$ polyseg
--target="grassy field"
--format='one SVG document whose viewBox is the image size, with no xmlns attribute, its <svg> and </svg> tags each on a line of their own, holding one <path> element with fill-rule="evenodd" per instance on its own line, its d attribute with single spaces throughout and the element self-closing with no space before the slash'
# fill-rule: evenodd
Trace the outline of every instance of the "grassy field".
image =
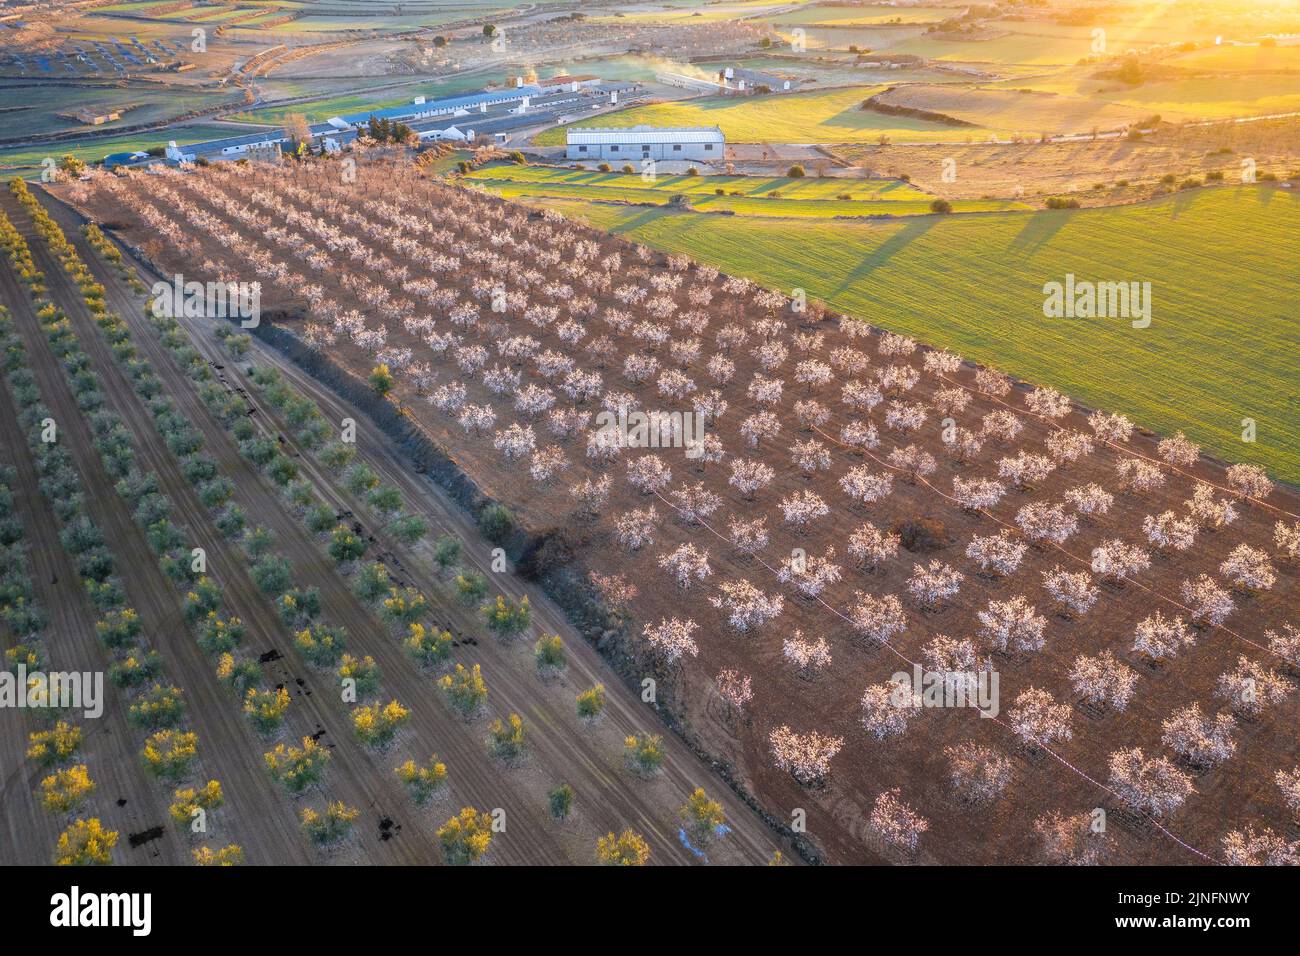
<svg viewBox="0 0 1300 956">
<path fill-rule="evenodd" d="M 824 218 L 840 216 L 910 216 L 928 214 L 933 196 L 898 180 L 855 180 L 808 178 L 721 176 L 661 176 L 651 183 L 644 182 L 639 175 L 541 167 L 522 167 L 506 164 L 476 170 L 468 179 L 506 197 L 549 197 L 590 201 L 667 204 L 678 194 L 689 195 L 693 207 L 705 212 L 728 212 L 747 216 Z M 1016 202 L 972 200 L 954 203 L 956 211 L 998 211 L 1024 207 Z"/>
<path fill-rule="evenodd" d="M 549 203 L 559 210 L 664 249 L 684 252 L 787 291 L 798 287 L 852 315 L 991 364 L 1028 380 L 1055 385 L 1087 404 L 1128 413 L 1142 424 L 1168 433 L 1178 428 L 1229 460 L 1257 461 L 1283 480 L 1300 483 L 1300 392 L 1295 375 L 1294 295 L 1279 277 L 1300 271 L 1300 250 L 1291 239 L 1300 227 L 1300 198 L 1262 185 L 1199 190 L 1146 205 L 1074 211 L 917 218 L 901 222 L 845 223 L 734 217 L 563 201 Z M 1064 280 L 1065 273 L 1099 281 L 1151 281 L 1154 319 L 1148 329 L 1135 329 L 1124 319 L 1070 320 L 1043 317 L 1043 283 Z M 1245 417 L 1258 423 L 1255 445 L 1239 440 Z"/>
<path fill-rule="evenodd" d="M 918 119 L 883 115 L 858 109 L 862 101 L 883 89 L 877 86 L 862 86 L 810 92 L 747 98 L 712 97 L 638 106 L 578 124 L 582 126 L 624 127 L 642 124 L 665 126 L 720 126 L 730 142 L 764 142 L 801 144 L 875 142 L 883 135 L 897 141 L 965 140 L 977 131 Z M 564 128 L 555 128 L 537 136 L 537 145 L 562 145 L 565 141 Z"/>
</svg>

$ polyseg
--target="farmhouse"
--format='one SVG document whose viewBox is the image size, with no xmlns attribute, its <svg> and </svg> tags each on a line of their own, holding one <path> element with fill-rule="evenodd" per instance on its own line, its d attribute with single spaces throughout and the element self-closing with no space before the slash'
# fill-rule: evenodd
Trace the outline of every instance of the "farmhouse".
<svg viewBox="0 0 1300 956">
<path fill-rule="evenodd" d="M 572 160 L 721 160 L 725 150 L 725 137 L 719 127 L 693 127 L 671 128 L 640 125 L 626 128 L 570 128 L 567 132 L 566 158 Z"/>
</svg>

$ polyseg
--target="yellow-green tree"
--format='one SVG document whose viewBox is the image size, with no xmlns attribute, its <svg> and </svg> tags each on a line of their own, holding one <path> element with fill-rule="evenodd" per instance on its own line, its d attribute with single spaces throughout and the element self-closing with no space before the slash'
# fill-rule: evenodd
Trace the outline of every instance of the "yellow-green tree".
<svg viewBox="0 0 1300 956">
<path fill-rule="evenodd" d="M 96 787 L 89 775 L 86 765 L 78 765 L 64 769 L 61 769 L 43 779 L 41 783 L 41 798 L 44 808 L 53 813 L 68 813 L 80 807 Z"/>
<path fill-rule="evenodd" d="M 203 866 L 229 867 L 241 865 L 245 860 L 243 848 L 236 844 L 230 844 L 225 847 L 215 851 L 208 847 L 202 846 L 195 848 L 192 853 L 196 865 Z"/>
<path fill-rule="evenodd" d="M 79 865 L 108 865 L 112 863 L 111 852 L 118 839 L 118 832 L 104 829 L 98 817 L 85 820 L 77 820 L 60 835 L 56 846 L 55 863 L 60 866 Z"/>
<path fill-rule="evenodd" d="M 679 816 L 688 832 L 692 843 L 698 847 L 705 845 L 715 837 L 717 829 L 725 823 L 725 816 L 721 804 L 709 798 L 703 788 L 697 788 L 679 809 Z"/>
<path fill-rule="evenodd" d="M 650 849 L 645 839 L 629 827 L 617 836 L 612 831 L 603 837 L 598 838 L 596 852 L 597 861 L 603 865 L 632 866 L 643 866 L 649 861 Z"/>
<path fill-rule="evenodd" d="M 407 786 L 416 805 L 423 805 L 432 795 L 446 785 L 447 769 L 434 753 L 426 765 L 420 766 L 413 760 L 409 759 L 394 770 L 397 776 Z"/>
<path fill-rule="evenodd" d="M 490 815 L 472 808 L 463 808 L 459 814 L 449 819 L 437 832 L 443 850 L 445 862 L 452 865 L 465 865 L 479 860 L 489 847 L 492 837 Z"/>
<path fill-rule="evenodd" d="M 487 688 L 481 674 L 480 664 L 474 664 L 468 671 L 462 664 L 457 664 L 454 673 L 440 678 L 438 684 L 451 705 L 466 719 L 472 717 L 481 707 L 487 696 Z"/>
</svg>

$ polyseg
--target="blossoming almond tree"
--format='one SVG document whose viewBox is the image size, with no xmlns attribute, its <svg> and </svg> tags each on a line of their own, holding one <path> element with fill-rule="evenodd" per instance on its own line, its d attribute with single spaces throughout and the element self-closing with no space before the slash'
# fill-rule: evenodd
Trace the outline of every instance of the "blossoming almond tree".
<svg viewBox="0 0 1300 956">
<path fill-rule="evenodd" d="M 824 783 L 830 773 L 830 763 L 843 746 L 843 738 L 827 736 L 815 731 L 804 734 L 796 733 L 783 724 L 769 733 L 769 743 L 776 768 L 791 774 L 796 781 L 805 786 L 814 786 Z"/>
<path fill-rule="evenodd" d="M 1229 759 L 1236 752 L 1236 744 L 1232 738 L 1237 723 L 1230 714 L 1220 713 L 1211 718 L 1204 717 L 1198 703 L 1192 703 L 1174 713 L 1162 723 L 1162 742 L 1194 765 L 1200 767 L 1211 768 Z"/>
<path fill-rule="evenodd" d="M 1123 712 L 1131 699 L 1138 679 L 1137 673 L 1117 660 L 1108 648 L 1096 656 L 1079 655 L 1074 662 L 1069 673 L 1069 678 L 1075 691 L 1086 701 L 1096 706 L 1108 706 L 1118 712 Z"/>
<path fill-rule="evenodd" d="M 868 819 L 870 829 L 889 845 L 913 853 L 917 850 L 920 836 L 929 829 L 928 821 L 900 799 L 900 789 L 895 788 L 883 792 L 878 796 Z"/>
<path fill-rule="evenodd" d="M 1181 771 L 1166 757 L 1147 758 L 1142 748 L 1134 747 L 1113 752 L 1108 759 L 1111 786 L 1123 800 L 1136 810 L 1155 818 L 1165 817 L 1179 808 L 1194 790 L 1190 775 Z"/>
<path fill-rule="evenodd" d="M 1070 740 L 1073 735 L 1070 725 L 1071 709 L 1069 705 L 1056 703 L 1052 695 L 1046 691 L 1038 688 L 1030 687 L 1018 695 L 1008 716 L 1009 723 L 1016 734 L 1030 748 L 1044 748 L 1058 740 Z"/>
<path fill-rule="evenodd" d="M 905 733 L 910 720 L 919 715 L 923 700 L 908 683 L 886 682 L 866 687 L 860 702 L 862 710 L 861 723 L 869 734 L 878 741 Z"/>
</svg>

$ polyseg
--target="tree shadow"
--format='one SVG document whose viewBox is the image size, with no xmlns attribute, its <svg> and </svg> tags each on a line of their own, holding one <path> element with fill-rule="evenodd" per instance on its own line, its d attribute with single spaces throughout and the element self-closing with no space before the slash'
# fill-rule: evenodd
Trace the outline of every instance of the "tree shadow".
<svg viewBox="0 0 1300 956">
<path fill-rule="evenodd" d="M 869 276 L 914 241 L 925 235 L 936 223 L 938 217 L 917 217 L 914 221 L 903 225 L 872 250 L 847 274 L 832 294 L 839 294 Z"/>
<path fill-rule="evenodd" d="M 1040 210 L 1027 217 L 1027 221 L 1020 231 L 1009 243 L 1007 251 L 1027 256 L 1032 255 L 1061 231 L 1077 212 L 1064 210 Z"/>
</svg>

